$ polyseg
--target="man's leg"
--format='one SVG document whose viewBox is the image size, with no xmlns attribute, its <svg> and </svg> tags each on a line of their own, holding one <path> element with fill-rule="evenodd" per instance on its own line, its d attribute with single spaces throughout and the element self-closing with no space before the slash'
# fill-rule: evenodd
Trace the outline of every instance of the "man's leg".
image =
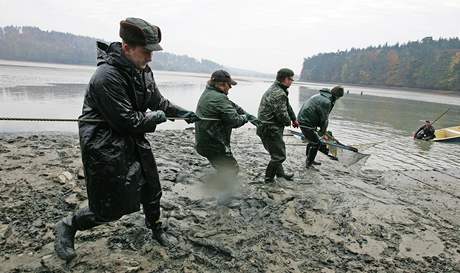
<svg viewBox="0 0 460 273">
<path fill-rule="evenodd" d="M 230 204 L 231 200 L 235 197 L 235 191 L 238 186 L 238 181 L 239 166 L 236 160 L 231 153 L 226 153 L 222 154 L 217 154 L 207 157 L 211 164 L 216 170 L 216 174 L 215 176 L 214 183 L 218 188 L 218 204 L 225 205 Z"/>
<path fill-rule="evenodd" d="M 287 178 L 291 180 L 293 175 L 286 175 L 282 169 L 282 164 L 286 158 L 286 151 L 282 133 L 284 129 L 280 128 L 276 131 L 275 131 L 268 135 L 266 135 L 261 138 L 264 146 L 266 150 L 270 153 L 271 159 L 266 169 L 265 176 L 265 182 L 274 182 L 275 175 Z"/>
<path fill-rule="evenodd" d="M 87 207 L 79 210 L 75 213 L 66 217 L 62 218 L 55 226 L 55 243 L 54 247 L 57 254 L 61 259 L 68 261 L 72 260 L 76 255 L 74 247 L 74 240 L 77 230 L 81 231 L 84 230 L 90 229 L 96 226 L 112 221 L 117 219 L 111 219 L 109 220 L 98 217 Z"/>
<path fill-rule="evenodd" d="M 314 161 L 320 146 L 320 140 L 318 135 L 314 130 L 305 128 L 301 128 L 301 130 L 304 135 L 308 141 L 309 142 L 306 149 L 306 157 L 307 155 L 306 163 L 306 167 L 308 168 L 315 164 L 315 161 Z"/>
<path fill-rule="evenodd" d="M 143 210 L 145 217 L 145 221 L 146 227 L 152 230 L 152 237 L 157 241 L 163 246 L 169 246 L 175 243 L 174 241 L 166 235 L 163 225 L 160 219 L 161 214 L 160 201 L 162 194 L 162 192 L 157 169 L 155 162 L 151 165 L 152 171 L 148 181 L 146 180 L 141 189 L 141 202 Z"/>
<path fill-rule="evenodd" d="M 158 198 L 158 196 L 153 200 L 149 202 L 142 202 L 143 211 L 145 216 L 145 221 L 146 227 L 152 230 L 152 237 L 157 241 L 163 246 L 169 246 L 173 244 L 173 240 L 166 235 L 164 227 L 162 222 L 160 219 L 161 214 L 160 203 L 161 191 Z"/>
<path fill-rule="evenodd" d="M 209 156 L 207 157 L 211 164 L 216 170 L 217 172 L 222 173 L 226 173 L 231 174 L 235 176 L 239 173 L 239 166 L 236 160 L 231 153 L 226 153 L 224 154 L 215 155 Z"/>
</svg>

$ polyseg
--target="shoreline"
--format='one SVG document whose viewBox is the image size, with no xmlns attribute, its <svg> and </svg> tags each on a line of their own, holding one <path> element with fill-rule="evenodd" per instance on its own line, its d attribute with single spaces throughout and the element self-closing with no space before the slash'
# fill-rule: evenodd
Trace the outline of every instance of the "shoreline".
<svg viewBox="0 0 460 273">
<path fill-rule="evenodd" d="M 393 170 L 361 169 L 360 164 L 346 167 L 321 155 L 317 158 L 323 163 L 317 172 L 304 169 L 304 147 L 288 145 L 285 169 L 295 173 L 294 182 L 278 178 L 277 183 L 268 185 L 263 182 L 264 169 L 268 161 L 268 155 L 261 145 L 253 145 L 259 141 L 252 128 L 234 131 L 232 149 L 240 167 L 239 199 L 229 207 L 217 206 L 215 198 L 206 191 L 209 185 L 202 178 L 213 171 L 206 159 L 198 155 L 193 148 L 194 139 L 192 131 L 161 130 L 148 135 L 157 162 L 163 190 L 162 205 L 162 217 L 170 226 L 168 233 L 178 240 L 178 244 L 169 249 L 162 248 L 149 237 L 141 212 L 130 214 L 115 222 L 76 234 L 77 258 L 68 265 L 56 257 L 53 251 L 53 226 L 56 221 L 87 202 L 77 133 L 64 134 L 32 133 L 27 136 L 11 134 L 0 134 L 0 213 L 0 252 L 5 253 L 0 258 L 0 272 L 104 272 L 257 272 L 455 272 L 460 270 L 460 183 L 460 170 L 456 168 L 439 168 L 435 166 L 427 170 Z"/>
<path fill-rule="evenodd" d="M 345 97 L 348 90 L 351 95 L 359 95 L 363 92 L 362 96 L 386 97 L 396 99 L 402 99 L 414 101 L 444 104 L 456 106 L 460 106 L 460 91 L 437 90 L 427 89 L 407 88 L 403 88 L 380 86 L 367 86 L 346 84 L 334 83 L 299 82 L 297 82 L 296 86 L 303 87 L 310 89 L 314 89 L 318 86 L 318 89 L 329 86 L 338 85 L 342 85 L 345 90 Z"/>
<path fill-rule="evenodd" d="M 370 85 L 346 83 L 332 82 L 326 82 L 304 81 L 299 80 L 292 84 L 295 85 L 306 85 L 310 84 L 317 85 L 323 84 L 330 85 L 339 85 L 344 86 L 357 87 L 373 89 L 385 89 L 397 91 L 399 90 L 404 91 L 413 92 L 438 94 L 447 93 L 446 95 L 460 96 L 460 91 L 444 89 L 433 89 L 425 88 L 411 87 L 397 86 L 375 85 L 370 84 Z"/>
</svg>

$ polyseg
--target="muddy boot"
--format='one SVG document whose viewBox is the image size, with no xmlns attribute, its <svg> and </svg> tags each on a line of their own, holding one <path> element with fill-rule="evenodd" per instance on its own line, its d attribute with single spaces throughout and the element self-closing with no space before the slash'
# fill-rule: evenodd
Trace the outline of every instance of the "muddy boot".
<svg viewBox="0 0 460 273">
<path fill-rule="evenodd" d="M 55 251 L 59 258 L 64 260 L 69 261 L 76 257 L 74 246 L 74 240 L 77 229 L 72 225 L 72 216 L 67 216 L 59 221 L 55 226 L 55 240 L 54 247 Z"/>
<path fill-rule="evenodd" d="M 316 171 L 320 171 L 316 168 L 315 168 L 314 164 L 311 162 L 312 163 L 307 162 L 306 167 L 307 170 Z"/>
<path fill-rule="evenodd" d="M 162 222 L 158 219 L 151 227 L 147 226 L 152 230 L 152 238 L 156 240 L 158 243 L 164 247 L 170 247 L 174 246 L 177 242 L 178 241 L 174 238 L 170 236 L 165 232 L 165 228 L 162 226 Z"/>
<path fill-rule="evenodd" d="M 275 182 L 275 178 L 274 180 L 276 173 L 276 166 L 275 166 L 270 162 L 267 167 L 266 169 L 265 176 L 265 183 L 271 183 Z"/>
<path fill-rule="evenodd" d="M 285 173 L 284 169 L 282 165 L 281 165 L 277 168 L 276 175 L 277 177 L 281 177 L 289 181 L 292 181 L 294 176 L 294 174 L 292 173 Z"/>
</svg>

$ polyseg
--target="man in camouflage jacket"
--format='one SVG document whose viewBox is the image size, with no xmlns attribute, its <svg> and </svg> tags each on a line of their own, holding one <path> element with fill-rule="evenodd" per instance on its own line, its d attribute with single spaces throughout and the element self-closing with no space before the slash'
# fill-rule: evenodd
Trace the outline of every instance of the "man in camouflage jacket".
<svg viewBox="0 0 460 273">
<path fill-rule="evenodd" d="M 293 81 L 294 72 L 284 67 L 277 72 L 276 80 L 264 94 L 261 100 L 258 112 L 258 118 L 261 124 L 257 130 L 257 134 L 261 139 L 266 150 L 270 153 L 271 159 L 266 169 L 265 176 L 265 182 L 274 182 L 274 176 L 282 177 L 288 180 L 292 180 L 294 174 L 289 174 L 285 173 L 282 164 L 286 158 L 286 150 L 283 135 L 284 127 L 292 125 L 296 129 L 298 126 L 296 116 L 289 103 L 288 94 L 288 89 L 291 85 Z"/>
</svg>

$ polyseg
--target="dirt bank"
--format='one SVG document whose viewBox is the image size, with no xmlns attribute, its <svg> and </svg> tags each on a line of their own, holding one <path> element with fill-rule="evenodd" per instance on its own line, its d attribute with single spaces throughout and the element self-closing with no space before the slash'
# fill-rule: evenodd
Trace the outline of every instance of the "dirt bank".
<svg viewBox="0 0 460 273">
<path fill-rule="evenodd" d="M 0 272 L 364 272 L 460 272 L 460 170 L 438 168 L 426 170 L 396 171 L 361 170 L 358 165 L 345 167 L 320 155 L 323 164 L 318 172 L 304 170 L 304 147 L 288 146 L 287 169 L 295 172 L 296 178 L 292 182 L 281 179 L 274 185 L 264 185 L 263 174 L 268 157 L 253 130 L 242 129 L 235 132 L 233 150 L 242 170 L 241 177 L 240 199 L 227 207 L 217 206 L 215 198 L 206 193 L 202 177 L 211 171 L 208 162 L 193 150 L 193 131 L 161 131 L 149 136 L 157 159 L 164 191 L 162 204 L 164 217 L 169 223 L 169 233 L 179 240 L 175 248 L 165 249 L 152 240 L 143 224 L 143 217 L 140 212 L 124 217 L 119 221 L 77 234 L 76 244 L 78 257 L 67 265 L 55 256 L 52 249 L 53 237 L 52 227 L 58 219 L 85 204 L 86 191 L 82 174 L 77 135 L 30 135 L 26 136 L 0 135 Z"/>
</svg>

